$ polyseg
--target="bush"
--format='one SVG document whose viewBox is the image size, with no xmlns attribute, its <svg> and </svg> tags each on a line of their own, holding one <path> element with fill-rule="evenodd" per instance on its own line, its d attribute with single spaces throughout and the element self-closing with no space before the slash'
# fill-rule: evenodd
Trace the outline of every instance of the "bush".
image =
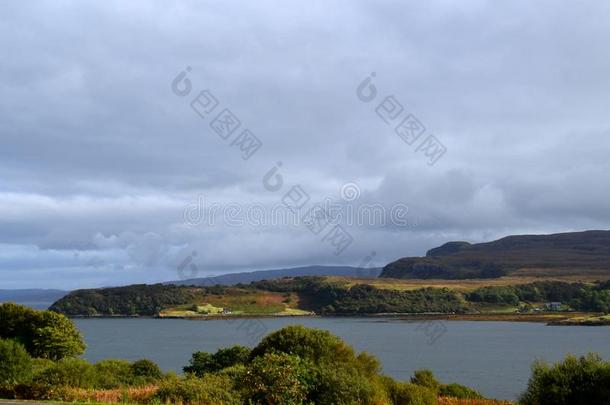
<svg viewBox="0 0 610 405">
<path fill-rule="evenodd" d="M 192 377 L 188 377 L 184 379 L 171 378 L 164 381 L 160 384 L 159 388 L 154 397 L 163 403 L 188 405 L 229 404 L 241 404 L 243 402 L 240 396 L 233 388 L 233 383 L 228 377 L 209 374 L 202 378 Z"/>
<path fill-rule="evenodd" d="M 57 393 L 62 389 L 44 384 L 33 382 L 24 383 L 9 385 L 0 385 L 0 398 L 6 398 L 24 400 L 46 400 L 57 399 Z"/>
<path fill-rule="evenodd" d="M 359 373 L 357 369 L 345 367 L 335 367 L 331 365 L 319 366 L 315 369 L 315 378 L 313 386 L 308 399 L 314 403 L 327 405 L 336 404 L 373 404 L 376 397 L 385 397 L 382 387 L 375 384 L 377 377 L 370 377 Z"/>
<path fill-rule="evenodd" d="M 527 389 L 520 400 L 523 405 L 574 405 L 607 404 L 610 397 L 610 363 L 603 361 L 599 356 L 592 354 L 581 357 L 567 356 L 563 362 L 551 365 L 541 362 L 534 363 Z"/>
<path fill-rule="evenodd" d="M 84 352 L 85 346 L 81 335 L 73 322 L 64 316 L 54 312 L 33 310 L 24 306 L 11 303 L 0 304 L 0 324 L 2 328 L 0 332 L 0 338 L 15 339 L 22 343 L 27 351 L 33 357 L 47 358 L 53 360 L 80 355 Z"/>
<path fill-rule="evenodd" d="M 393 404 L 402 405 L 436 405 L 438 402 L 436 392 L 429 388 L 411 383 L 395 382 L 389 386 L 389 395 Z"/>
<path fill-rule="evenodd" d="M 268 353 L 260 357 L 255 358 L 247 368 L 244 380 L 245 384 L 248 388 L 247 393 L 248 398 L 257 404 L 297 404 L 304 401 L 310 389 L 312 381 L 307 364 L 297 356 L 285 354 Z"/>
<path fill-rule="evenodd" d="M 5 385 L 11 385 L 25 382 L 31 379 L 32 375 L 32 360 L 30 356 L 22 345 L 12 340 L 0 340 L 0 384 Z"/>
<path fill-rule="evenodd" d="M 349 404 L 354 403 L 363 404 L 376 402 L 381 403 L 387 402 L 386 395 L 379 381 L 379 372 L 380 366 L 378 360 L 372 355 L 365 353 L 356 356 L 352 348 L 339 338 L 324 330 L 306 328 L 302 326 L 288 326 L 264 337 L 258 346 L 252 350 L 251 356 L 252 362 L 272 354 L 282 354 L 290 356 L 295 356 L 308 365 L 310 372 L 310 386 L 306 401 L 318 404 Z"/>
<path fill-rule="evenodd" d="M 439 393 L 441 396 L 452 397 L 460 399 L 483 399 L 484 397 L 478 392 L 466 386 L 455 383 L 443 385 L 441 385 Z"/>
<path fill-rule="evenodd" d="M 81 359 L 63 359 L 44 370 L 37 375 L 35 379 L 37 383 L 58 387 L 94 388 L 97 382 L 97 378 L 94 367 L 86 361 Z"/>
<path fill-rule="evenodd" d="M 49 368 L 55 364 L 52 360 L 46 359 L 37 358 L 33 358 L 32 361 L 32 371 L 34 378 L 45 370 Z"/>
<path fill-rule="evenodd" d="M 243 346 L 236 345 L 228 348 L 219 349 L 216 353 L 212 354 L 205 352 L 195 352 L 190 360 L 188 365 L 183 368 L 184 373 L 192 373 L 198 376 L 203 376 L 207 373 L 211 373 L 239 364 L 243 364 L 247 362 L 250 355 L 250 349 Z"/>
<path fill-rule="evenodd" d="M 439 392 L 440 384 L 436 379 L 432 371 L 428 369 L 422 369 L 414 372 L 413 376 L 410 380 L 412 384 L 416 384 L 416 385 L 428 388 L 435 392 Z"/>
<path fill-rule="evenodd" d="M 150 360 L 146 359 L 142 359 L 134 362 L 131 366 L 131 373 L 134 377 L 139 378 L 145 379 L 147 381 L 153 381 L 162 378 L 163 374 L 161 370 L 157 364 Z"/>
<path fill-rule="evenodd" d="M 133 383 L 134 377 L 132 373 L 132 366 L 129 361 L 116 359 L 107 359 L 96 363 L 93 367 L 95 376 L 94 387 L 96 388 L 109 389 L 127 386 Z"/>
<path fill-rule="evenodd" d="M 250 356 L 251 359 L 269 352 L 281 352 L 298 356 L 302 359 L 318 364 L 327 362 L 334 363 L 350 363 L 354 361 L 355 356 L 353 350 L 344 342 L 339 338 L 324 330 L 307 328 L 298 325 L 283 328 L 263 338 L 259 345 L 254 348 Z"/>
</svg>

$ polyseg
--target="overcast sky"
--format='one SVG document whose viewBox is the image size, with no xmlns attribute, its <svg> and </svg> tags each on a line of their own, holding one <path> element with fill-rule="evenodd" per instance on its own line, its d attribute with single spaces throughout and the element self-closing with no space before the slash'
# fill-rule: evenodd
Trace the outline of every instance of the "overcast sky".
<svg viewBox="0 0 610 405">
<path fill-rule="evenodd" d="M 198 276 L 312 264 L 383 265 L 402 256 L 419 255 L 448 240 L 484 241 L 515 233 L 541 233 L 610 228 L 610 113 L 610 2 L 493 1 L 279 1 L 191 2 L 131 1 L 63 2 L 65 1 L 0 2 L 0 288 L 77 288 L 179 279 L 177 268 L 193 252 Z M 387 221 L 373 224 L 339 223 L 354 241 L 338 255 L 325 231 L 315 234 L 303 224 L 236 224 L 219 219 L 212 225 L 186 214 L 199 200 L 222 207 L 271 209 L 297 184 L 310 198 L 299 214 L 324 199 L 357 208 L 367 204 L 409 207 L 400 224 Z M 410 145 L 393 130 L 410 113 L 425 126 L 425 133 Z M 209 125 L 225 107 L 242 123 L 225 141 Z M 213 96 L 219 105 L 202 119 L 190 106 L 203 89 Z M 246 128 L 263 144 L 247 161 L 236 140 Z M 421 144 L 433 134 L 447 151 L 432 165 Z M 277 192 L 262 180 L 278 162 L 282 185 Z M 357 87 L 372 73 L 376 76 L 362 89 L 375 98 L 367 102 L 358 97 Z M 375 111 L 388 95 L 401 104 L 382 118 L 386 107 Z M 172 81 L 189 66 L 188 78 L 172 90 Z"/>
</svg>

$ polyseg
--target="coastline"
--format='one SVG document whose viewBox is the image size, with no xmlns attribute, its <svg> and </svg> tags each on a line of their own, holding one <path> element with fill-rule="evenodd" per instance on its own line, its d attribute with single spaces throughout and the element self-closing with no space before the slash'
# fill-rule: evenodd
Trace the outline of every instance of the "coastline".
<svg viewBox="0 0 610 405">
<path fill-rule="evenodd" d="M 467 321 L 490 322 L 523 322 L 544 323 L 550 326 L 610 326 L 610 321 L 603 321 L 589 320 L 600 316 L 595 313 L 571 312 L 560 312 L 536 314 L 504 313 L 451 314 L 435 313 L 396 313 L 364 314 L 358 313 L 344 314 L 321 315 L 312 312 L 308 314 L 262 314 L 240 315 L 208 315 L 190 316 L 168 315 L 85 315 L 69 316 L 74 319 L 119 319 L 123 318 L 164 319 L 180 319 L 196 321 L 227 320 L 275 318 L 293 318 L 308 317 L 341 318 L 349 317 L 354 318 L 368 318 L 411 321 Z"/>
</svg>

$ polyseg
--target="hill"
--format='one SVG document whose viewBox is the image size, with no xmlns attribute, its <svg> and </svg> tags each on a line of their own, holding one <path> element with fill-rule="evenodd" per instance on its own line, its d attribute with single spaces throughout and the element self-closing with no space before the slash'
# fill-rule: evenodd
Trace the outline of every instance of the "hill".
<svg viewBox="0 0 610 405">
<path fill-rule="evenodd" d="M 227 286 L 239 284 L 246 284 L 257 281 L 287 277 L 318 276 L 337 276 L 367 278 L 377 278 L 381 272 L 381 268 L 364 268 L 345 266 L 323 266 L 315 265 L 301 267 L 281 269 L 264 270 L 249 272 L 232 273 L 211 277 L 180 280 L 166 282 L 163 284 L 204 286 L 223 285 Z"/>
<path fill-rule="evenodd" d="M 584 232 L 563 233 L 547 235 L 522 235 L 510 236 L 491 242 L 472 244 L 465 242 L 450 242 L 428 251 L 425 257 L 406 257 L 390 263 L 384 267 L 380 277 L 385 278 L 412 279 L 448 279 L 495 278 L 517 273 L 522 276 L 533 275 L 566 275 L 592 272 L 603 278 L 610 277 L 610 231 L 586 231 Z"/>
</svg>

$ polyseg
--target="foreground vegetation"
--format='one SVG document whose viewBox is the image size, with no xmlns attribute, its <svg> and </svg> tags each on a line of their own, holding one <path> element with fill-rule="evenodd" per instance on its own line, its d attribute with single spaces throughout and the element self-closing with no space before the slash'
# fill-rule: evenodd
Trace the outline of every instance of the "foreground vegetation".
<svg viewBox="0 0 610 405">
<path fill-rule="evenodd" d="M 214 353 L 196 352 L 184 369 L 184 375 L 162 372 L 154 362 L 144 359 L 133 362 L 111 359 L 92 364 L 77 357 L 84 348 L 82 338 L 70 320 L 61 315 L 47 311 L 36 311 L 13 304 L 1 304 L 0 313 L 3 327 L 0 342 L 0 398 L 105 403 L 155 404 L 301 404 L 448 405 L 500 405 L 508 402 L 487 399 L 471 388 L 455 383 L 441 384 L 429 370 L 417 370 L 409 381 L 398 381 L 382 374 L 378 360 L 367 352 L 357 353 L 339 338 L 326 331 L 298 326 L 289 326 L 267 335 L 253 350 L 239 345 L 222 349 Z M 527 389 L 520 398 L 521 405 L 553 405 L 606 404 L 610 395 L 610 364 L 593 354 L 581 358 L 568 357 L 565 361 L 555 365 L 536 362 Z M 52 336 L 52 346 L 41 337 Z"/>
</svg>

